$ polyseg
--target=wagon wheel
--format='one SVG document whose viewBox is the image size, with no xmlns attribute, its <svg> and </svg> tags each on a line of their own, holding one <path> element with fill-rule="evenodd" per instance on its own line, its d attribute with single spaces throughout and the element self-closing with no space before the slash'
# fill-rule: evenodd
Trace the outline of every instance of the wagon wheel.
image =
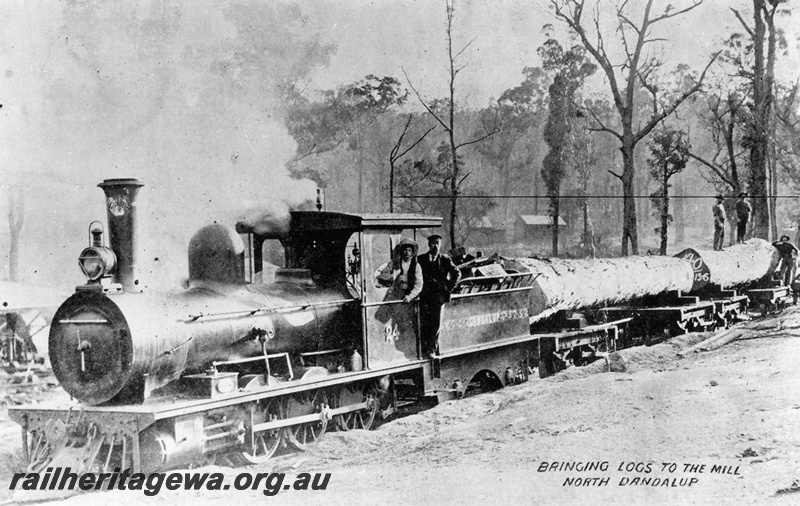
<svg viewBox="0 0 800 506">
<path fill-rule="evenodd" d="M 464 391 L 463 397 L 470 397 L 484 393 L 494 392 L 504 387 L 502 380 L 492 372 L 488 370 L 483 370 L 476 373 L 469 381 Z M 565 368 L 564 361 L 562 358 L 553 352 L 551 360 L 556 373 Z"/>
<path fill-rule="evenodd" d="M 322 417 L 321 419 L 290 426 L 285 428 L 284 435 L 287 443 L 298 450 L 304 451 L 323 436 L 327 428 L 327 417 Z M 286 399 L 285 410 L 286 418 L 290 418 L 318 413 L 327 408 L 327 399 L 325 393 L 320 390 L 299 393 Z"/>
<path fill-rule="evenodd" d="M 731 311 L 726 311 L 717 322 L 717 326 L 725 329 L 729 328 L 733 321 L 733 316 Z"/>
<path fill-rule="evenodd" d="M 282 432 L 281 428 L 278 428 L 254 433 L 251 442 L 247 442 L 242 446 L 242 450 L 233 454 L 234 464 L 246 465 L 263 463 L 272 457 L 280 445 Z M 284 418 L 283 414 L 284 412 L 282 404 L 280 400 L 274 398 L 270 398 L 259 403 L 257 411 L 253 413 L 253 423 L 255 424 L 278 420 Z"/>
<path fill-rule="evenodd" d="M 346 386 L 341 389 L 338 396 L 336 407 L 341 407 L 366 402 L 368 407 L 365 409 L 344 413 L 336 416 L 334 420 L 338 431 L 344 431 L 360 429 L 369 430 L 373 425 L 378 409 L 378 396 L 377 391 L 373 384 L 362 388 L 355 386 Z"/>
</svg>

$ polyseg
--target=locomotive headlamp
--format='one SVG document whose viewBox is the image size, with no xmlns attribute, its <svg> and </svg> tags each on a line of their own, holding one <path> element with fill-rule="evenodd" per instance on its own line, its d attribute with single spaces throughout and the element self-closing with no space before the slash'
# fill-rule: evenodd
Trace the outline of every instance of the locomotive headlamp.
<svg viewBox="0 0 800 506">
<path fill-rule="evenodd" d="M 116 257 L 113 251 L 105 247 L 92 246 L 84 249 L 79 257 L 79 264 L 85 276 L 91 281 L 96 281 L 103 277 L 108 275 L 113 271 L 116 264 Z"/>
<path fill-rule="evenodd" d="M 79 264 L 85 276 L 91 281 L 97 281 L 113 272 L 116 265 L 116 255 L 110 248 L 104 247 L 102 239 L 103 231 L 102 223 L 94 221 L 90 226 L 91 246 L 84 249 L 79 256 Z"/>
</svg>

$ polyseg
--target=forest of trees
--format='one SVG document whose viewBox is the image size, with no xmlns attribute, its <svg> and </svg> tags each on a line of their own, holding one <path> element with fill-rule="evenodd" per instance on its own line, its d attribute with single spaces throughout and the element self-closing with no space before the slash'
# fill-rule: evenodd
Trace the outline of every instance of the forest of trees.
<svg viewBox="0 0 800 506">
<path fill-rule="evenodd" d="M 781 83 L 774 75 L 789 46 L 777 22 L 793 6 L 786 0 L 752 0 L 752 11 L 729 10 L 741 29 L 728 35 L 697 69 L 683 63 L 667 69 L 662 52 L 650 49 L 670 42 L 653 34 L 655 29 L 688 15 L 703 2 L 696 0 L 679 7 L 653 0 L 637 6 L 625 2 L 601 12 L 584 5 L 584 0 L 549 0 L 557 23 L 543 26 L 548 39 L 539 49 L 540 65 L 521 69 L 522 81 L 482 109 L 468 108 L 459 103 L 457 74 L 477 70 L 460 61 L 474 39 L 463 47 L 455 47 L 453 33 L 458 30 L 458 10 L 452 0 L 445 0 L 449 66 L 449 95 L 423 98 L 414 86 L 413 72 L 400 78 L 368 76 L 341 89 L 305 91 L 288 104 L 288 125 L 300 146 L 290 168 L 299 177 L 312 177 L 328 194 L 328 202 L 358 202 L 355 211 L 432 213 L 443 216 L 452 243 L 471 245 L 486 228 L 505 230 L 505 243 L 515 245 L 514 220 L 521 214 L 550 215 L 553 224 L 566 217 L 567 234 L 551 225 L 552 245 L 546 253 L 624 255 L 644 252 L 667 254 L 668 240 L 686 241 L 687 225 L 703 240 L 715 193 L 726 195 L 732 207 L 735 195 L 747 190 L 754 208 L 753 235 L 769 239 L 799 225 L 800 203 L 785 197 L 797 191 L 800 120 L 798 116 L 798 83 Z M 615 26 L 615 31 L 600 30 L 599 26 Z M 604 79 L 591 81 L 596 70 Z"/>
<path fill-rule="evenodd" d="M 192 168 L 226 158 L 241 171 L 245 152 L 261 153 L 239 121 L 245 116 L 254 130 L 262 123 L 279 121 L 297 145 L 287 169 L 295 180 L 312 180 L 324 192 L 326 210 L 373 213 L 422 213 L 443 216 L 447 247 L 502 248 L 508 253 L 564 256 L 670 254 L 679 246 L 710 247 L 713 195 L 724 194 L 731 213 L 736 195 L 748 191 L 754 212 L 752 236 L 771 239 L 786 233 L 800 240 L 800 169 L 800 82 L 785 81 L 778 70 L 797 58 L 800 43 L 782 30 L 798 8 L 792 0 L 746 0 L 747 9 L 726 9 L 732 31 L 682 62 L 681 54 L 667 56 L 682 21 L 695 15 L 705 0 L 619 2 L 598 4 L 584 0 L 541 0 L 551 16 L 525 20 L 530 31 L 543 33 L 545 42 L 534 48 L 539 57 L 518 69 L 519 81 L 479 108 L 466 97 L 466 77 L 484 72 L 470 56 L 481 47 L 481 33 L 470 33 L 461 22 L 462 5 L 456 0 L 441 0 L 441 47 L 424 47 L 440 53 L 446 90 L 437 96 L 423 88 L 420 68 L 404 67 L 395 75 L 378 75 L 366 69 L 362 78 L 330 90 L 310 86 L 313 71 L 330 65 L 337 45 L 308 30 L 302 4 L 274 6 L 244 1 L 219 8 L 234 35 L 206 41 L 195 32 L 190 44 L 180 8 L 150 9 L 144 17 L 93 1 L 65 3 L 58 30 L 41 65 L 43 109 L 52 113 L 40 135 L 52 141 L 72 136 L 134 154 L 128 147 L 158 143 L 184 181 L 193 181 Z M 19 247 L 32 225 L 30 194 L 11 190 L 4 219 L 10 240 L 9 277 L 17 278 Z M 148 81 L 133 80 L 107 49 L 119 31 L 127 33 L 123 47 Z M 69 61 L 70 79 L 53 74 L 48 67 L 60 54 Z M 218 144 L 182 152 L 179 147 L 205 136 Z M 246 139 L 245 150 L 219 155 L 237 135 Z M 151 166 L 154 155 L 142 149 L 141 160 L 127 159 L 129 166 Z M 529 223 L 540 223 L 546 238 L 525 236 Z M 215 175 L 223 183 L 227 167 L 217 167 Z M 252 154 L 247 171 L 262 162 Z"/>
</svg>

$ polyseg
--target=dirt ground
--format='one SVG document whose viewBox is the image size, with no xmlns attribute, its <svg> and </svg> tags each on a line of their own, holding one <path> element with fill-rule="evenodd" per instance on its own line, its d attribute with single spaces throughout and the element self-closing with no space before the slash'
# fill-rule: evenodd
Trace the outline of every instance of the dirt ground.
<svg viewBox="0 0 800 506">
<path fill-rule="evenodd" d="M 262 489 L 246 491 L 163 491 L 151 498 L 137 491 L 83 493 L 60 504 L 217 504 L 228 501 L 307 505 L 394 504 L 671 504 L 800 504 L 800 308 L 789 308 L 777 317 L 740 324 L 744 337 L 716 350 L 678 355 L 711 334 L 683 336 L 655 346 L 622 351 L 628 371 L 620 373 L 605 372 L 603 363 L 568 370 L 556 376 L 457 401 L 383 424 L 378 430 L 328 434 L 313 450 L 274 459 L 269 465 L 251 468 L 207 467 L 198 471 L 222 472 L 230 483 L 239 472 L 286 472 L 288 484 L 301 471 L 332 473 L 326 491 L 282 491 L 274 497 L 264 496 Z M 6 486 L 9 474 L 22 469 L 18 428 L 4 421 L 0 425 L 1 499 L 11 499 Z M 573 470 L 547 470 L 568 464 Z M 585 463 L 594 463 L 598 469 L 586 471 Z"/>
</svg>

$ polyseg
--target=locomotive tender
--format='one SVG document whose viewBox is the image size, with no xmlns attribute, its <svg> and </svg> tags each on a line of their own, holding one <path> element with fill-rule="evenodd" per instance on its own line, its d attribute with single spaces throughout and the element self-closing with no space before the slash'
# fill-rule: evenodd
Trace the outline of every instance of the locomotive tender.
<svg viewBox="0 0 800 506">
<path fill-rule="evenodd" d="M 331 425 L 340 430 L 370 428 L 379 412 L 389 414 L 400 398 L 458 398 L 474 388 L 493 389 L 527 380 L 537 366 L 542 376 L 555 371 L 554 361 L 570 358 L 577 364 L 596 351 L 612 351 L 631 315 L 587 325 L 583 318 L 566 318 L 562 328 L 531 332 L 542 300 L 533 303 L 537 274 L 531 270 L 487 270 L 485 276 L 463 279 L 442 314 L 438 354 L 431 360 L 421 355 L 417 304 L 391 299 L 391 290 L 376 278 L 403 237 L 419 240 L 422 230 L 441 226 L 441 218 L 404 214 L 364 215 L 294 210 L 286 222 L 263 216 L 237 223 L 235 228 L 219 224 L 206 226 L 195 234 L 189 244 L 189 288 L 167 293 L 141 291 L 137 273 L 136 193 L 143 184 L 134 179 L 113 179 L 100 184 L 106 195 L 110 247 L 104 246 L 101 227 L 92 226 L 92 245 L 82 252 L 78 261 L 88 281 L 60 306 L 52 322 L 49 346 L 53 370 L 62 387 L 75 399 L 71 405 L 44 404 L 9 408 L 9 415 L 22 426 L 22 444 L 31 472 L 59 466 L 78 472 L 132 468 L 137 473 L 207 463 L 220 456 L 241 464 L 261 463 L 285 445 L 302 450 L 322 436 Z M 273 268 L 274 281 L 266 282 L 270 261 L 284 264 Z"/>
</svg>

